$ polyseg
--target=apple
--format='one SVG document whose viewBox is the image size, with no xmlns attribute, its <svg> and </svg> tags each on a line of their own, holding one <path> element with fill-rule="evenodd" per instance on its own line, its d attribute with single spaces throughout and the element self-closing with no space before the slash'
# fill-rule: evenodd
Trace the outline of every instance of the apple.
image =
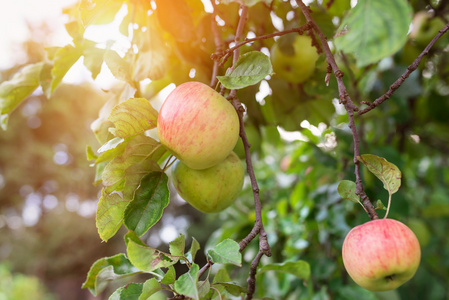
<svg viewBox="0 0 449 300">
<path fill-rule="evenodd" d="M 385 291 L 395 289 L 413 277 L 419 267 L 421 252 L 419 242 L 412 230 L 402 223 L 396 220 L 390 219 L 378 219 L 367 222 L 352 229 L 345 238 L 342 251 L 344 265 L 351 278 L 359 285 L 367 290 L 376 291 Z"/>
<path fill-rule="evenodd" d="M 415 14 L 412 24 L 412 29 L 410 33 L 410 38 L 412 38 L 418 45 L 425 46 L 430 43 L 430 42 L 435 36 L 445 25 L 444 21 L 438 17 L 433 17 L 432 14 L 425 11 L 420 11 Z"/>
<path fill-rule="evenodd" d="M 239 118 L 231 103 L 209 86 L 199 82 L 188 82 L 180 85 L 171 92 L 163 103 L 159 112 L 157 123 L 157 131 L 160 142 L 175 156 L 190 168 L 195 169 L 204 169 L 209 168 L 223 161 L 233 149 L 239 137 Z"/>
<path fill-rule="evenodd" d="M 181 161 L 177 161 L 173 167 L 172 174 L 173 183 L 180 196 L 191 205 L 200 211 L 206 213 L 214 213 L 219 212 L 230 206 L 236 199 L 242 189 L 244 178 L 244 168 L 238 156 L 232 151 L 224 161 L 210 168 L 200 170 L 196 170 L 189 167 Z"/>
<path fill-rule="evenodd" d="M 293 41 L 291 42 L 291 37 L 287 38 L 288 34 L 278 40 L 271 49 L 271 54 L 270 56 L 274 72 L 281 78 L 293 83 L 299 83 L 303 82 L 311 76 L 315 69 L 315 65 L 318 58 L 317 49 L 311 45 L 312 41 L 310 37 L 305 35 L 295 35 Z"/>
</svg>

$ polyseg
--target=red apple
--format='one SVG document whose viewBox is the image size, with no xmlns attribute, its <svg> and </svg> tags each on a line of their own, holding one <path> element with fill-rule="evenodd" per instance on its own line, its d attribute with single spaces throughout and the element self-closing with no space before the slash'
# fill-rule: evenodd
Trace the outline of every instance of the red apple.
<svg viewBox="0 0 449 300">
<path fill-rule="evenodd" d="M 239 121 L 237 113 L 231 103 L 209 86 L 199 82 L 188 82 L 180 85 L 168 95 L 159 112 L 157 128 L 159 138 L 162 144 L 169 149 L 172 154 L 192 169 L 205 169 L 213 166 L 224 160 L 234 148 L 239 137 Z"/>
<path fill-rule="evenodd" d="M 402 223 L 396 220 L 390 219 L 380 219 L 370 221 L 364 224 L 357 226 L 350 231 L 346 237 L 343 244 L 343 259 L 344 265 L 351 278 L 359 285 L 367 290 L 376 291 L 385 291 L 395 289 L 413 277 L 416 272 L 420 262 L 420 258 L 421 254 L 419 242 L 412 230 Z"/>
</svg>

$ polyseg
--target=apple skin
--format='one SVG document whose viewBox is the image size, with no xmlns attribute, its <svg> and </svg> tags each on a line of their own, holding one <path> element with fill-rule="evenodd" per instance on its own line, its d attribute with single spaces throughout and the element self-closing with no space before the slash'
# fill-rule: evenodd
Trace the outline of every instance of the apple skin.
<svg viewBox="0 0 449 300">
<path fill-rule="evenodd" d="M 157 130 L 160 141 L 175 156 L 192 169 L 204 169 L 209 168 L 223 161 L 233 149 L 239 137 L 239 118 L 232 104 L 210 87 L 200 82 L 188 82 L 180 85 L 171 92 L 161 107 L 158 117 Z"/>
<path fill-rule="evenodd" d="M 293 42 L 293 51 L 290 55 L 282 51 L 278 42 L 272 47 L 270 56 L 274 72 L 281 78 L 295 84 L 303 82 L 311 76 L 315 69 L 316 62 L 319 56 L 315 47 L 311 45 L 312 41 L 310 37 L 305 35 L 296 35 Z"/>
<path fill-rule="evenodd" d="M 236 199 L 242 188 L 244 180 L 244 168 L 238 156 L 232 151 L 225 160 L 211 168 L 200 170 L 191 169 L 181 161 L 177 161 L 173 167 L 172 172 L 173 183 L 180 196 L 191 205 L 200 211 L 206 213 L 214 213 L 219 212 L 230 206 Z"/>
<path fill-rule="evenodd" d="M 355 227 L 349 232 L 344 241 L 343 246 L 343 262 L 346 269 L 352 279 L 359 285 L 367 290 L 376 291 L 385 291 L 395 289 L 413 277 L 417 270 L 420 262 L 421 252 L 419 242 L 412 230 L 402 223 L 396 220 L 390 219 L 376 219 Z"/>
</svg>

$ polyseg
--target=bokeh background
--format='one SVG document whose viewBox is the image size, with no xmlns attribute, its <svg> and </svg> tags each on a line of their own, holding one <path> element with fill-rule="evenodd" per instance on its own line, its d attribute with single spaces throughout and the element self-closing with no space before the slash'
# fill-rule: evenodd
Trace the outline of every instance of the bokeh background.
<svg viewBox="0 0 449 300">
<path fill-rule="evenodd" d="M 368 217 L 358 205 L 341 199 L 337 192 L 338 181 L 353 178 L 352 137 L 348 131 L 346 114 L 335 100 L 326 123 L 303 120 L 297 130 L 284 130 L 292 123 L 276 126 L 263 122 L 257 108 L 247 119 L 256 173 L 264 205 L 263 215 L 274 256 L 261 263 L 303 259 L 310 263 L 312 270 L 312 287 L 287 274 L 266 273 L 258 278 L 258 296 L 269 295 L 276 299 L 298 299 L 306 289 L 314 288 L 313 299 L 449 299 L 449 240 L 446 235 L 449 224 L 449 79 L 447 46 L 439 45 L 392 99 L 364 117 L 359 125 L 363 134 L 362 152 L 382 156 L 399 167 L 403 174 L 403 185 L 393 199 L 390 217 L 401 220 L 414 230 L 421 243 L 423 258 L 417 274 L 410 282 L 393 292 L 373 295 L 355 286 L 345 272 L 341 260 L 341 246 L 345 235 L 352 227 L 367 221 Z M 110 293 L 124 283 L 117 282 L 96 298 L 80 288 L 91 265 L 96 259 L 125 251 L 121 233 L 103 244 L 95 229 L 95 213 L 101 187 L 93 185 L 95 173 L 86 158 L 86 145 L 99 146 L 90 126 L 107 99 L 103 90 L 114 85 L 115 79 L 105 67 L 94 82 L 80 62 L 65 76 L 64 82 L 49 100 L 38 90 L 16 110 L 10 119 L 7 131 L 0 132 L 0 299 L 107 299 Z M 2 1 L 0 16 L 0 82 L 7 80 L 25 64 L 42 61 L 46 46 L 64 46 L 71 40 L 64 28 L 65 19 L 60 10 L 75 1 L 28 0 Z M 174 193 L 163 218 L 144 238 L 149 245 L 163 249 L 181 232 L 190 240 L 193 235 L 205 248 L 227 237 L 239 240 L 250 230 L 254 221 L 250 188 L 247 183 L 236 205 L 217 215 L 209 216 L 196 212 Z M 370 68 L 361 89 L 370 100 L 383 93 L 407 66 L 410 60 L 404 50 Z M 86 36 L 100 44 L 114 39 L 116 49 L 127 48 L 127 39 L 115 31 L 120 22 L 120 12 L 116 21 L 109 25 L 98 25 L 86 31 Z M 378 180 L 364 169 L 363 176 L 367 192 L 372 200 L 387 200 L 387 194 Z M 266 97 L 268 88 L 289 90 L 281 83 L 263 81 L 256 91 L 249 87 L 238 95 L 244 100 L 246 93 Z M 323 83 L 325 67 L 324 63 L 311 80 L 310 92 Z M 250 261 L 258 249 L 254 243 L 245 252 L 245 261 Z M 244 282 L 248 271 L 244 266 L 241 271 L 234 274 L 236 279 Z M 416 11 L 428 8 L 425 2 L 412 1 Z M 409 46 L 420 52 L 423 48 L 410 41 Z M 166 89 L 159 97 L 163 100 Z M 285 116 L 290 108 L 284 107 Z"/>
</svg>

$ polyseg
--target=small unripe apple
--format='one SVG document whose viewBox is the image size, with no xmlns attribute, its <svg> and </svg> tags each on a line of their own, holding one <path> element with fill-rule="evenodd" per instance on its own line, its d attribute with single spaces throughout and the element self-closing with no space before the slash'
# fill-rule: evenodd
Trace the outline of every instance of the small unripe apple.
<svg viewBox="0 0 449 300">
<path fill-rule="evenodd" d="M 199 82 L 188 82 L 180 85 L 168 95 L 160 110 L 158 117 L 157 130 L 160 141 L 176 157 L 192 169 L 204 169 L 209 168 L 223 161 L 233 149 L 239 137 L 239 118 L 233 106 L 224 97 L 208 86 Z"/>
<path fill-rule="evenodd" d="M 305 35 L 296 35 L 290 46 L 287 42 L 283 42 L 284 39 L 280 38 L 276 44 L 271 48 L 271 60 L 274 72 L 281 78 L 293 83 L 299 83 L 303 82 L 311 76 L 315 69 L 315 65 L 318 58 L 317 49 L 311 45 L 312 41 L 310 37 Z"/>
<path fill-rule="evenodd" d="M 402 223 L 396 220 L 390 219 L 373 220 L 355 227 L 349 232 L 344 241 L 342 250 L 344 266 L 352 279 L 359 285 L 367 290 L 376 291 L 385 291 L 395 289 L 413 277 L 417 270 L 420 262 L 421 252 L 419 242 L 412 230 Z"/>
<path fill-rule="evenodd" d="M 244 168 L 238 156 L 232 151 L 225 160 L 218 164 L 210 168 L 200 170 L 196 170 L 189 167 L 181 161 L 177 161 L 173 167 L 172 173 L 174 186 L 182 198 L 198 210 L 205 213 L 214 213 L 222 211 L 233 203 L 242 189 L 244 178 Z"/>
</svg>

